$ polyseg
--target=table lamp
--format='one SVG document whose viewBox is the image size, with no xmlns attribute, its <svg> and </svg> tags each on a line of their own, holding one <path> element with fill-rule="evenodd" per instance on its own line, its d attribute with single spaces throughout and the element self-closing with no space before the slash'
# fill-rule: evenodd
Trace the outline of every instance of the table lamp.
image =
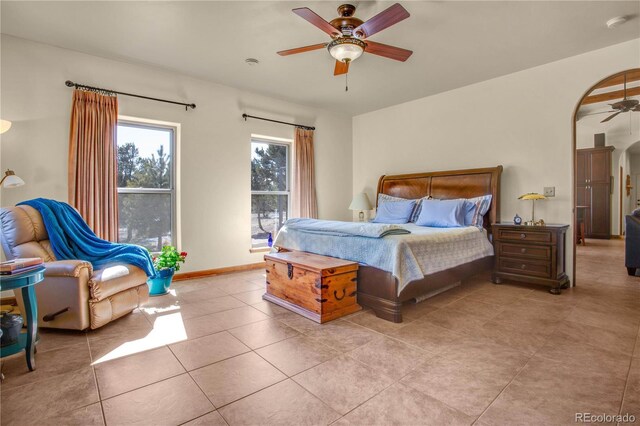
<svg viewBox="0 0 640 426">
<path fill-rule="evenodd" d="M 548 198 L 543 195 L 538 193 L 527 193 L 522 195 L 517 199 L 524 200 L 532 200 L 532 216 L 530 221 L 525 222 L 525 225 L 530 226 L 538 225 L 540 226 L 544 225 L 544 221 L 541 219 L 538 221 L 535 220 L 535 200 L 544 200 Z"/>
<path fill-rule="evenodd" d="M 364 211 L 367 210 L 367 211 L 372 209 L 371 205 L 367 196 L 366 193 L 360 193 L 355 195 L 349 207 L 350 210 L 359 211 L 359 221 L 363 222 L 365 217 Z"/>
</svg>

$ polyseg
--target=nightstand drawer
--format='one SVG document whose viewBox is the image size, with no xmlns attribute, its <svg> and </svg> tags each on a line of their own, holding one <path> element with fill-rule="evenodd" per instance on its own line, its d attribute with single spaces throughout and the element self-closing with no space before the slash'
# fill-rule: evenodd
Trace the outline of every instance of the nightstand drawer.
<svg viewBox="0 0 640 426">
<path fill-rule="evenodd" d="M 551 278 L 551 266 L 550 262 L 507 258 L 500 258 L 498 268 L 499 272 L 502 272 L 516 274 L 525 274 L 529 276 L 535 276 L 545 278 Z"/>
<path fill-rule="evenodd" d="M 552 247 L 550 246 L 531 245 L 501 242 L 497 242 L 497 249 L 500 257 L 513 257 L 546 260 L 550 260 L 552 255 Z"/>
<path fill-rule="evenodd" d="M 497 235 L 497 239 L 502 240 L 511 240 L 526 241 L 548 243 L 552 241 L 552 233 L 548 231 L 517 230 L 499 229 Z"/>
</svg>

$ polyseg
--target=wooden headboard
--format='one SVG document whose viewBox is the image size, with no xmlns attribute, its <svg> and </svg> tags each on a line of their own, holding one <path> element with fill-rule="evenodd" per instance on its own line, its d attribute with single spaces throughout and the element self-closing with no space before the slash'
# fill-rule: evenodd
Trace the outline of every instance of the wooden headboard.
<svg viewBox="0 0 640 426">
<path fill-rule="evenodd" d="M 444 171 L 397 175 L 384 175 L 379 178 L 376 197 L 376 207 L 379 193 L 410 199 L 418 199 L 429 195 L 437 199 L 445 199 L 468 198 L 491 194 L 492 198 L 490 209 L 484 219 L 484 226 L 490 232 L 491 223 L 500 222 L 500 179 L 503 168 L 501 165 L 496 167 L 450 171 Z"/>
</svg>

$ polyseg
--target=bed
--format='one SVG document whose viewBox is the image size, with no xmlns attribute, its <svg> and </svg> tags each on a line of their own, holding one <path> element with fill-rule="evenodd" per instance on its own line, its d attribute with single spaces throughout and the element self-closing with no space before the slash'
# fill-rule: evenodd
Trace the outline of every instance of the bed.
<svg viewBox="0 0 640 426">
<path fill-rule="evenodd" d="M 483 243 L 467 261 L 460 254 L 449 266 L 440 259 L 436 262 L 438 250 L 430 249 L 435 263 L 441 264 L 440 268 L 429 268 L 427 263 L 406 258 L 386 259 L 389 265 L 380 268 L 369 265 L 377 265 L 382 262 L 367 262 L 361 265 L 358 272 L 357 298 L 360 305 L 371 308 L 378 317 L 395 322 L 402 322 L 402 307 L 404 303 L 430 297 L 453 287 L 461 281 L 486 270 L 491 270 L 493 263 L 493 250 L 487 241 L 491 239 L 491 224 L 499 221 L 500 189 L 501 166 L 489 168 L 396 175 L 382 175 L 377 186 L 376 204 L 380 193 L 403 198 L 416 199 L 428 196 L 439 199 L 471 198 L 491 194 L 492 198 L 491 205 L 483 220 L 483 229 L 455 229 L 443 230 L 436 235 L 438 241 L 448 246 L 448 250 L 457 254 L 464 245 L 471 246 Z M 289 234 L 289 240 L 283 235 L 279 235 L 276 244 L 278 249 L 289 250 L 302 250 L 357 261 L 361 252 L 369 247 L 364 240 L 370 241 L 372 251 L 386 249 L 379 244 L 391 244 L 402 236 L 389 236 L 378 240 L 366 239 L 343 240 L 352 245 L 341 247 L 338 255 L 322 252 L 322 236 L 307 236 L 296 241 Z M 397 240 L 395 244 L 405 248 L 433 238 L 428 230 L 421 231 L 417 225 L 409 224 L 408 228 L 414 231 L 402 241 Z M 417 265 L 419 274 L 398 272 L 397 261 Z M 412 256 L 412 250 L 399 250 L 397 256 Z"/>
</svg>

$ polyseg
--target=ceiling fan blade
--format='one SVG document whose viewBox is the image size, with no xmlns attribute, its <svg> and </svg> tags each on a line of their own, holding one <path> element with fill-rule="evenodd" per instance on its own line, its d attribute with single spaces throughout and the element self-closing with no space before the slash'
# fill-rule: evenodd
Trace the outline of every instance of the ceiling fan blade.
<svg viewBox="0 0 640 426">
<path fill-rule="evenodd" d="M 331 25 L 325 20 L 317 14 L 307 7 L 299 8 L 291 10 L 296 14 L 309 22 L 318 28 L 331 36 L 341 35 L 339 31 Z"/>
<path fill-rule="evenodd" d="M 277 52 L 278 55 L 284 56 L 301 53 L 316 50 L 323 48 L 327 46 L 327 43 L 322 43 L 318 44 L 312 45 L 290 49 Z"/>
<path fill-rule="evenodd" d="M 396 3 L 368 20 L 353 30 L 353 34 L 361 38 L 367 38 L 409 17 L 410 15 L 408 11 L 403 6 L 398 3 Z"/>
<path fill-rule="evenodd" d="M 593 115 L 609 113 L 609 114 L 614 113 L 619 111 L 611 110 L 613 111 L 606 111 L 594 112 L 582 115 L 584 116 L 589 116 Z"/>
<path fill-rule="evenodd" d="M 334 76 L 340 75 L 348 73 L 349 66 L 349 62 L 344 62 L 336 60 L 334 71 Z"/>
<path fill-rule="evenodd" d="M 625 111 L 619 111 L 615 113 L 601 121 L 601 123 L 607 122 L 614 118 L 615 117 Z"/>
<path fill-rule="evenodd" d="M 618 111 L 601 111 L 599 112 L 595 112 L 583 114 L 578 114 L 578 118 L 577 119 L 578 121 L 582 119 L 590 116 L 608 113 L 609 114 L 617 112 Z"/>
<path fill-rule="evenodd" d="M 404 62 L 411 56 L 413 52 L 409 50 L 388 45 L 367 40 L 366 45 L 365 52 Z"/>
</svg>

